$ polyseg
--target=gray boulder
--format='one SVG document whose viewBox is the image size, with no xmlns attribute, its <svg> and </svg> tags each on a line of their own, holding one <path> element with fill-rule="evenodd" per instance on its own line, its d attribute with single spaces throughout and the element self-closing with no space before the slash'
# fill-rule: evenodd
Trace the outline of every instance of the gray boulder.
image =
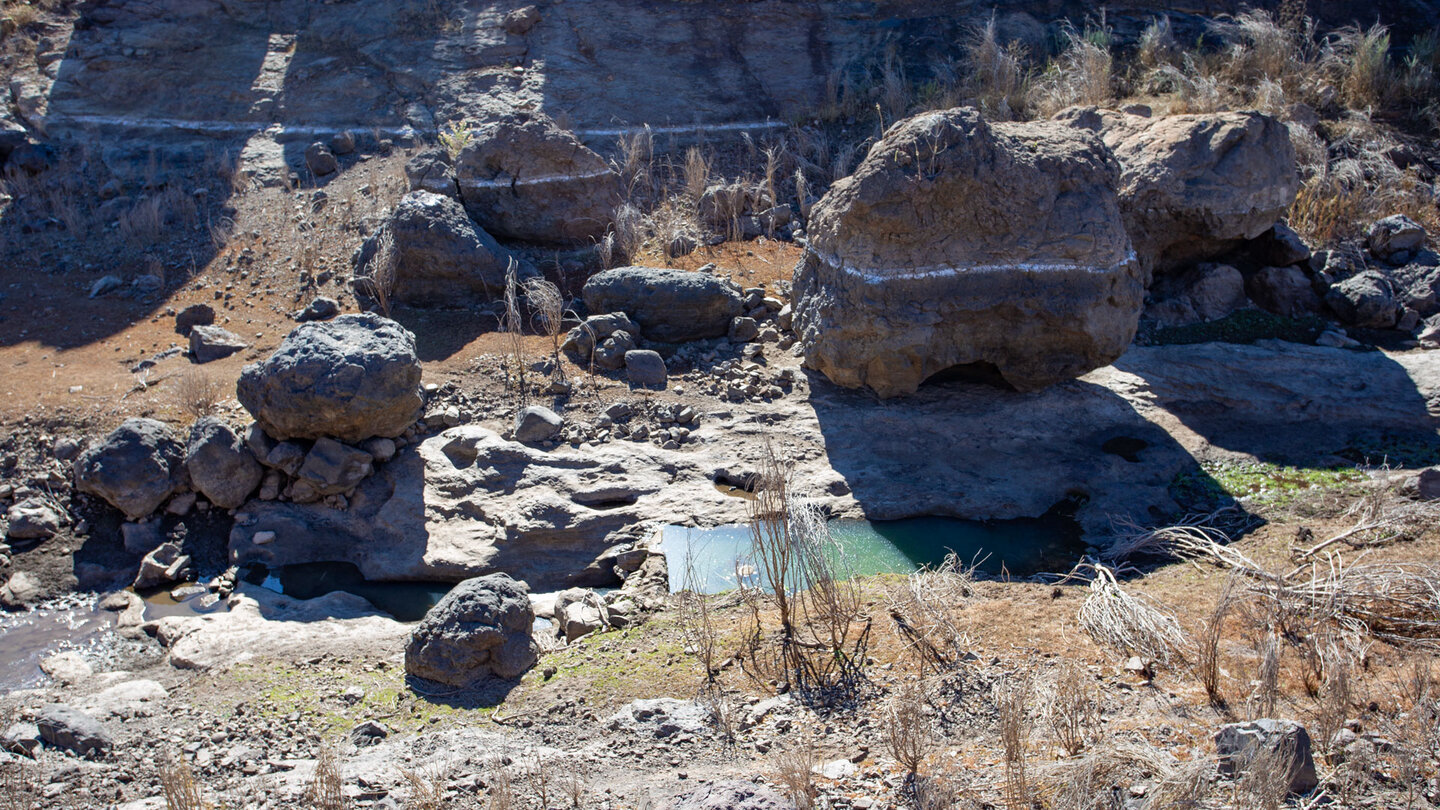
<svg viewBox="0 0 1440 810">
<path fill-rule="evenodd" d="M 209 304 L 198 303 L 187 306 L 176 315 L 175 329 L 177 333 L 188 337 L 192 329 L 197 326 L 208 326 L 214 324 L 216 317 L 215 310 Z"/>
<path fill-rule="evenodd" d="M 1407 216 L 1397 214 L 1379 220 L 1373 223 L 1367 233 L 1367 243 L 1373 255 L 1386 259 L 1399 252 L 1416 250 L 1424 244 L 1426 232 L 1423 227 Z"/>
<path fill-rule="evenodd" d="M 190 572 L 191 562 L 189 555 L 182 554 L 178 542 L 165 542 L 145 556 L 142 561 L 133 586 L 137 591 L 161 587 L 185 580 Z"/>
<path fill-rule="evenodd" d="M 432 149 L 418 153 L 406 162 L 404 169 L 411 191 L 421 190 L 451 198 L 457 198 L 458 191 L 454 169 L 445 151 L 441 149 Z"/>
<path fill-rule="evenodd" d="M 1318 781 L 1313 759 L 1311 739 L 1307 729 L 1291 720 L 1259 719 L 1252 721 L 1224 725 L 1215 736 L 1220 773 L 1230 775 L 1242 774 L 1263 750 L 1280 755 L 1289 772 L 1289 793 L 1305 795 L 1316 788 Z"/>
<path fill-rule="evenodd" d="M 293 500 L 299 503 L 311 502 L 328 495 L 350 492 L 373 471 L 373 456 L 365 451 L 328 438 L 321 438 L 316 441 L 305 457 L 303 463 L 294 474 L 296 478 L 289 493 Z"/>
<path fill-rule="evenodd" d="M 259 485 L 263 472 L 262 466 L 251 451 L 228 424 L 214 417 L 206 417 L 197 421 L 192 427 L 186 450 L 186 465 L 193 487 L 217 506 L 228 509 L 239 507 Z"/>
<path fill-rule="evenodd" d="M 528 263 L 522 263 L 473 222 L 456 199 L 422 190 L 408 193 L 378 231 L 361 244 L 353 260 L 357 280 L 365 279 L 356 290 L 368 295 L 369 283 L 377 276 L 390 279 L 389 299 L 417 306 L 451 305 L 474 296 L 489 298 L 504 292 L 507 268 L 514 265 L 521 280 L 538 274 Z"/>
<path fill-rule="evenodd" d="M 599 344 L 619 330 L 633 336 L 641 335 L 640 328 L 623 312 L 613 312 L 607 314 L 590 316 L 580 325 L 569 331 L 562 346 L 563 350 L 577 354 L 582 360 L 586 360 Z"/>
<path fill-rule="evenodd" d="M 521 410 L 516 416 L 514 433 L 516 441 L 528 444 L 546 441 L 558 434 L 563 423 L 562 418 L 550 409 L 543 406 L 530 406 Z"/>
<path fill-rule="evenodd" d="M 699 787 L 678 797 L 665 807 L 669 810 L 793 810 L 794 805 L 769 787 L 740 779 L 713 782 Z"/>
<path fill-rule="evenodd" d="M 393 321 L 371 313 L 342 315 L 329 321 L 302 324 L 290 333 L 268 360 L 244 367 L 237 386 L 237 397 L 267 435 L 279 439 L 332 437 L 353 444 L 375 436 L 394 437 L 414 423 L 424 403 L 420 387 L 421 369 L 412 333 Z"/>
<path fill-rule="evenodd" d="M 754 340 L 759 335 L 759 328 L 754 318 L 741 316 L 732 319 L 728 332 L 729 339 L 733 342 L 746 342 Z"/>
<path fill-rule="evenodd" d="M 1034 390 L 1083 374 L 1117 359 L 1129 345 L 1137 328 L 1144 288 L 1114 192 L 1120 168 L 1096 136 L 1055 123 L 986 124 L 973 109 L 959 108 L 915 116 L 891 127 L 852 176 L 836 183 L 812 210 L 808 230 L 810 241 L 795 278 L 793 327 L 803 346 L 805 363 L 845 387 L 868 386 L 884 397 L 913 393 L 929 376 L 956 366 L 996 372 L 1018 390 Z"/>
<path fill-rule="evenodd" d="M 1288 317 L 1297 317 L 1319 311 L 1321 302 L 1313 287 L 1310 279 L 1302 269 L 1294 266 L 1274 266 L 1262 268 L 1248 277 L 1245 282 L 1246 294 L 1258 305 L 1269 312 Z"/>
<path fill-rule="evenodd" d="M 249 344 L 237 335 L 221 327 L 210 325 L 196 325 L 191 328 L 189 335 L 189 344 L 191 353 L 197 363 L 205 363 L 227 357 L 248 347 Z"/>
<path fill-rule="evenodd" d="M 1250 247 L 1252 251 L 1261 261 L 1274 266 L 1283 267 L 1305 263 L 1310 259 L 1312 252 L 1299 235 L 1285 222 L 1277 222 L 1272 228 L 1252 241 Z"/>
<path fill-rule="evenodd" d="M 43 498 L 37 497 L 30 497 L 11 505 L 6 514 L 7 529 L 6 536 L 16 540 L 47 538 L 56 534 L 60 529 L 64 521 L 60 512 Z"/>
<path fill-rule="evenodd" d="M 1231 266 L 1222 264 L 1200 264 L 1184 272 L 1158 279 L 1151 289 L 1152 302 L 1145 311 L 1145 315 L 1166 326 L 1179 326 L 1221 319 L 1247 304 L 1244 279 L 1240 271 Z"/>
<path fill-rule="evenodd" d="M 1401 305 L 1396 296 L 1394 286 L 1386 276 L 1376 271 L 1365 271 L 1330 287 L 1324 298 L 1325 302 L 1342 322 L 1364 328 L 1388 329 L 1395 326 L 1400 315 Z"/>
<path fill-rule="evenodd" d="M 593 312 L 624 312 L 639 325 L 646 339 L 667 342 L 679 342 L 725 336 L 733 318 L 743 313 L 743 298 L 739 287 L 726 279 L 704 273 L 670 269 L 639 267 L 621 267 L 601 272 L 587 280 L 582 293 L 587 308 Z"/>
<path fill-rule="evenodd" d="M 648 350 L 633 350 L 625 353 L 624 357 L 628 381 L 632 386 L 647 387 L 665 387 L 667 379 L 667 369 L 664 360 L 657 352 Z"/>
<path fill-rule="evenodd" d="M 560 593 L 556 600 L 554 612 L 562 633 L 568 643 L 590 633 L 602 631 L 608 627 L 608 610 L 602 598 L 593 590 L 582 588 L 572 588 Z"/>
<path fill-rule="evenodd" d="M 71 751 L 83 757 L 103 756 L 113 748 L 112 738 L 108 730 L 96 719 L 66 704 L 52 703 L 43 705 L 36 720 L 36 725 L 44 742 L 50 746 Z"/>
<path fill-rule="evenodd" d="M 579 243 L 604 236 L 619 198 L 619 180 L 603 158 L 583 145 L 573 133 L 561 129 L 550 119 L 538 113 L 529 116 L 498 121 L 482 126 L 459 155 L 455 168 L 461 199 L 473 219 L 488 232 L 504 238 L 543 243 Z"/>
<path fill-rule="evenodd" d="M 1150 117 L 1093 108 L 1072 108 L 1056 117 L 1070 125 L 1098 133 L 1121 166 L 1117 187 L 1126 227 L 1143 268 L 1162 272 L 1213 257 L 1267 232 L 1284 216 L 1300 188 L 1295 158 L 1286 124 L 1256 111 Z"/>
<path fill-rule="evenodd" d="M 467 579 L 460 583 L 433 607 L 412 631 L 405 650 L 405 668 L 409 675 L 462 688 L 488 673 L 504 679 L 519 678 L 538 661 L 538 648 L 532 637 L 534 617 L 526 585 L 502 573 Z"/>
<path fill-rule="evenodd" d="M 186 488 L 189 480 L 184 466 L 185 447 L 164 423 L 145 418 L 132 418 L 125 421 L 102 441 L 87 448 L 75 461 L 76 486 L 80 491 L 100 497 L 123 512 L 130 520 L 137 520 L 151 514 L 173 494 Z"/>
</svg>

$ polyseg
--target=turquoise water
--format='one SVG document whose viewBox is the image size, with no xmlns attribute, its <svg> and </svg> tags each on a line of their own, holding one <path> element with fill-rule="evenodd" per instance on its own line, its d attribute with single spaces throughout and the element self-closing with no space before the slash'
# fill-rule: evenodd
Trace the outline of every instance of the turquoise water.
<svg viewBox="0 0 1440 810">
<path fill-rule="evenodd" d="M 909 572 L 920 566 L 939 564 L 953 550 L 963 563 L 991 575 L 1029 576 L 1041 572 L 1067 572 L 1081 556 L 1085 547 L 1078 524 L 1068 515 L 1056 509 L 1043 517 L 1008 520 L 976 521 L 942 517 L 921 517 L 890 521 L 836 520 L 829 523 L 831 533 L 843 550 L 841 565 L 856 575 Z M 667 557 L 671 592 L 686 588 L 687 559 L 702 590 L 711 593 L 736 588 L 737 574 L 749 575 L 751 534 L 747 526 L 724 526 L 711 529 L 665 526 L 661 546 Z"/>
</svg>

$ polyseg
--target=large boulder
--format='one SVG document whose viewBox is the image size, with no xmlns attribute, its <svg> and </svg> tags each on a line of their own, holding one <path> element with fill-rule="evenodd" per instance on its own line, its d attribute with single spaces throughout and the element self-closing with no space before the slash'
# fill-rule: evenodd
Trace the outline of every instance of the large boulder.
<svg viewBox="0 0 1440 810">
<path fill-rule="evenodd" d="M 506 679 L 518 678 L 538 661 L 538 648 L 532 636 L 534 617 L 526 585 L 505 574 L 493 574 L 462 581 L 435 605 L 412 631 L 405 649 L 405 665 L 408 675 L 462 688 L 488 673 Z"/>
<path fill-rule="evenodd" d="M 397 323 L 372 313 L 342 315 L 330 321 L 305 323 L 293 330 L 266 361 L 245 366 L 237 385 L 237 397 L 267 435 L 279 439 L 331 437 L 355 444 L 375 436 L 396 437 L 415 421 L 423 404 L 420 386 L 421 370 L 413 334 Z"/>
<path fill-rule="evenodd" d="M 1314 290 L 1310 279 L 1302 269 L 1293 266 L 1273 267 L 1263 267 L 1246 278 L 1246 290 L 1249 297 L 1265 310 L 1285 317 L 1297 317 L 1319 311 L 1320 299 Z"/>
<path fill-rule="evenodd" d="M 361 244 L 354 257 L 355 278 L 367 280 L 357 289 L 367 295 L 367 285 L 377 277 L 385 279 L 390 300 L 421 306 L 452 304 L 473 296 L 491 297 L 504 292 L 507 268 L 513 263 L 520 279 L 538 274 L 530 264 L 523 264 L 471 220 L 457 200 L 424 190 L 407 193 L 380 229 Z"/>
<path fill-rule="evenodd" d="M 151 514 L 172 495 L 188 487 L 188 478 L 184 463 L 185 447 L 165 424 L 149 418 L 132 418 L 125 421 L 102 441 L 87 448 L 75 461 L 76 486 L 80 491 L 100 497 L 119 509 L 132 521 Z"/>
<path fill-rule="evenodd" d="M 809 226 L 811 241 L 796 271 L 793 326 L 804 347 L 805 363 L 844 387 L 868 386 L 884 397 L 914 392 L 932 374 L 958 366 L 996 371 L 1017 390 L 1034 390 L 1084 373 L 1119 358 L 1134 337 L 1145 289 L 1123 225 L 1114 188 L 1120 170 L 1098 137 L 1054 123 L 986 124 L 973 109 L 959 108 L 912 117 L 891 127 L 852 176 L 836 183 L 812 210 Z"/>
<path fill-rule="evenodd" d="M 102 756 L 113 748 L 112 736 L 106 728 L 93 717 L 66 704 L 52 703 L 42 706 L 35 723 L 44 742 L 50 746 L 71 751 L 81 756 L 89 757 Z"/>
<path fill-rule="evenodd" d="M 606 270 L 591 277 L 583 287 L 583 299 L 590 312 L 601 313 L 624 312 L 640 326 L 644 337 L 656 341 L 677 342 L 719 337 L 726 334 L 732 319 L 743 312 L 742 289 L 727 279 L 705 273 L 673 269 L 630 266 Z"/>
<path fill-rule="evenodd" d="M 544 243 L 578 243 L 604 236 L 619 198 L 618 178 L 603 158 L 583 145 L 573 133 L 561 129 L 544 115 L 535 114 L 528 118 L 497 121 L 481 127 L 458 157 L 455 168 L 460 194 L 466 210 L 485 230 L 499 237 Z"/>
<path fill-rule="evenodd" d="M 1423 227 L 1402 213 L 1378 220 L 1372 224 L 1367 233 L 1367 244 L 1372 254 L 1380 258 L 1389 259 L 1392 255 L 1405 251 L 1412 251 L 1422 247 L 1426 237 L 1426 233 Z"/>
<path fill-rule="evenodd" d="M 1098 133 L 1122 166 L 1118 186 L 1121 210 L 1137 255 L 1146 270 L 1163 271 L 1218 255 L 1270 230 L 1285 214 L 1300 188 L 1295 158 L 1286 124 L 1256 111 L 1150 117 L 1093 108 L 1071 108 L 1057 117 L 1073 126 Z"/>
<path fill-rule="evenodd" d="M 229 509 L 239 507 L 259 485 L 263 472 L 262 466 L 245 444 L 228 424 L 214 417 L 206 417 L 197 421 L 191 430 L 186 450 L 186 464 L 193 486 L 216 506 Z"/>
</svg>

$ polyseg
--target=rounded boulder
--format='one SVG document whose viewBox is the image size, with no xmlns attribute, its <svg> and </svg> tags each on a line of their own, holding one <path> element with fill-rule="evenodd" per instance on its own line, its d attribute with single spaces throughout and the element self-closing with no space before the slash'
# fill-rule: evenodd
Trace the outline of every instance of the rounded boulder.
<svg viewBox="0 0 1440 810">
<path fill-rule="evenodd" d="M 396 437 L 415 421 L 423 404 L 420 386 L 421 370 L 413 334 L 396 322 L 372 313 L 342 315 L 330 321 L 305 323 L 293 330 L 267 360 L 246 366 L 238 382 L 237 397 L 268 436 L 281 439 L 332 437 L 353 444 L 377 436 Z"/>
<path fill-rule="evenodd" d="M 130 418 L 100 441 L 83 451 L 75 463 L 76 486 L 80 491 L 100 497 L 123 512 L 132 521 L 150 515 L 173 494 L 187 488 L 188 478 L 184 464 L 185 447 L 164 423 L 145 418 Z"/>
<path fill-rule="evenodd" d="M 526 585 L 502 573 L 473 578 L 460 583 L 434 606 L 412 631 L 405 650 L 406 674 L 457 687 L 464 687 L 487 674 L 507 679 L 519 678 L 538 661 L 538 648 L 532 636 L 534 617 Z"/>
</svg>

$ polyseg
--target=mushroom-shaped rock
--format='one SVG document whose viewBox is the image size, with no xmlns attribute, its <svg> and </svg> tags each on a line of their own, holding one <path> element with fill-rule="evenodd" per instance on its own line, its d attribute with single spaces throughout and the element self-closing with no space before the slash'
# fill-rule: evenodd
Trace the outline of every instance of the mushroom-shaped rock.
<svg viewBox="0 0 1440 810">
<path fill-rule="evenodd" d="M 405 668 L 410 675 L 462 688 L 488 673 L 507 679 L 518 678 L 538 661 L 538 648 L 532 636 L 534 617 L 526 585 L 503 574 L 492 574 L 463 581 L 437 603 L 412 631 L 405 650 Z"/>
<path fill-rule="evenodd" d="M 246 366 L 238 382 L 237 397 L 268 436 L 278 439 L 331 437 L 354 444 L 375 436 L 396 437 L 415 421 L 423 404 L 420 386 L 421 370 L 413 334 L 395 322 L 372 313 L 342 315 L 329 321 L 305 323 L 293 330 L 267 360 Z"/>
<path fill-rule="evenodd" d="M 854 175 L 836 183 L 811 211 L 807 252 L 796 270 L 793 327 L 803 344 L 805 363 L 845 387 L 868 386 L 884 397 L 910 393 L 931 375 L 957 366 L 998 373 L 1016 389 L 1033 390 L 1084 374 L 1121 356 L 1135 334 L 1144 291 L 1140 272 L 1123 225 L 1114 187 L 1120 170 L 1098 137 L 1054 123 L 988 124 L 971 108 L 923 114 L 897 123 L 873 147 Z"/>
<path fill-rule="evenodd" d="M 131 520 L 138 520 L 152 513 L 173 494 L 185 488 L 189 482 L 184 463 L 185 447 L 165 424 L 152 419 L 132 418 L 125 421 L 102 441 L 86 449 L 75 461 L 76 486 L 80 491 L 100 497 L 119 509 Z"/>
</svg>

